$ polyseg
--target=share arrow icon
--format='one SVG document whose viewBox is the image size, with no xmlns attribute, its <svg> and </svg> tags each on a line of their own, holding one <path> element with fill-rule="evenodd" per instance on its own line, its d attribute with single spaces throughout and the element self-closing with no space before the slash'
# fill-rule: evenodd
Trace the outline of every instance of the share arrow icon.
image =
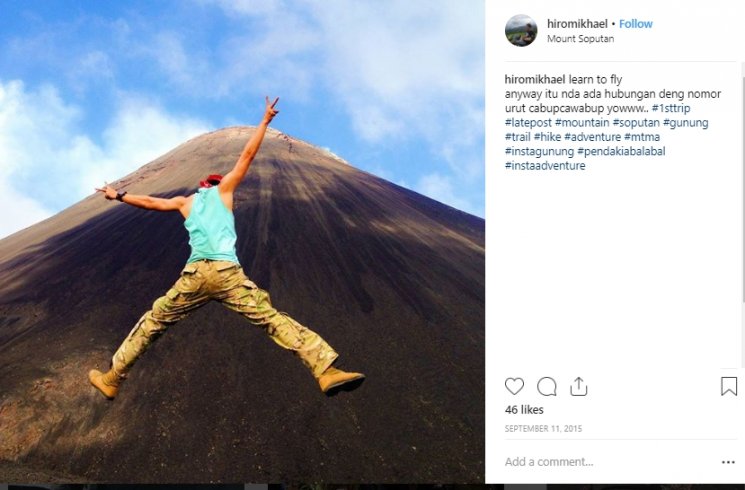
<svg viewBox="0 0 745 490">
<path fill-rule="evenodd" d="M 577 377 L 574 381 L 570 386 L 570 392 L 571 396 L 587 396 L 588 392 L 587 386 L 584 381 L 581 377 Z"/>
</svg>

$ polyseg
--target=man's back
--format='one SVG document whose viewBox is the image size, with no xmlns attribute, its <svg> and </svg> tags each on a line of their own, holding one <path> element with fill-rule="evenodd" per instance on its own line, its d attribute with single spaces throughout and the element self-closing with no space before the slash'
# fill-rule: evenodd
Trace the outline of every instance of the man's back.
<svg viewBox="0 0 745 490">
<path fill-rule="evenodd" d="M 211 260 L 228 261 L 239 263 L 235 249 L 236 237 L 234 218 L 233 213 L 227 209 L 221 197 L 217 186 L 206 188 L 201 188 L 192 198 L 191 208 L 184 224 L 190 235 L 191 254 L 186 263 L 190 263 L 202 260 Z"/>
</svg>

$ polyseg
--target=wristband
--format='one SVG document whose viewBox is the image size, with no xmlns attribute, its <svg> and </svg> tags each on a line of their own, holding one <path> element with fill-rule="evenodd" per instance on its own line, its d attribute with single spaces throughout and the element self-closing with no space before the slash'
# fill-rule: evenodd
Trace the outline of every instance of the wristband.
<svg viewBox="0 0 745 490">
<path fill-rule="evenodd" d="M 123 202 L 123 198 L 127 193 L 127 191 L 122 192 L 124 193 L 117 193 L 116 200 Z"/>
</svg>

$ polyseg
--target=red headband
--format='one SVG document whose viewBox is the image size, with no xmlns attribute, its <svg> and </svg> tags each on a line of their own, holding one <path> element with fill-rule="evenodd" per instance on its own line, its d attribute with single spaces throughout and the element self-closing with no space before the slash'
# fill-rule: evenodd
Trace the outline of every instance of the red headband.
<svg viewBox="0 0 745 490">
<path fill-rule="evenodd" d="M 222 175 L 216 174 L 211 174 L 204 180 L 200 181 L 200 187 L 203 188 L 207 188 L 211 187 L 220 183 L 223 177 Z"/>
</svg>

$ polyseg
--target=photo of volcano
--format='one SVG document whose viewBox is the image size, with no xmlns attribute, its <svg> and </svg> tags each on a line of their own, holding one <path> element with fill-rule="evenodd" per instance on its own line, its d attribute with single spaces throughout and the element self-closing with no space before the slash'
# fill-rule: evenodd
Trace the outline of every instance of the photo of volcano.
<svg viewBox="0 0 745 490">
<path fill-rule="evenodd" d="M 484 478 L 485 221 L 355 168 L 332 153 L 270 128 L 254 163 L 235 195 L 236 251 L 247 276 L 270 294 L 274 305 L 319 333 L 337 349 L 343 366 L 366 373 L 366 380 L 357 390 L 326 397 L 304 367 L 243 318 L 213 301 L 170 328 L 139 360 L 115 400 L 106 400 L 88 383 L 88 370 L 107 366 L 114 351 L 144 311 L 175 282 L 189 255 L 188 236 L 179 213 L 153 213 L 92 195 L 45 220 L 0 241 L 0 481 L 159 483 L 215 483 L 304 481 L 394 483 L 406 482 L 481 483 Z M 253 129 L 239 125 L 195 137 L 110 185 L 122 191 L 164 197 L 193 194 L 206 174 L 229 172 Z"/>
</svg>

